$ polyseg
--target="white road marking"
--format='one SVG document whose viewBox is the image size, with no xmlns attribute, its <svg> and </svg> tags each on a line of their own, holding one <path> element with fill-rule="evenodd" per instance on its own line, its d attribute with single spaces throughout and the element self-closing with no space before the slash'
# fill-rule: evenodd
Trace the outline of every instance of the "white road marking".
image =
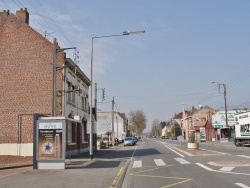
<svg viewBox="0 0 250 188">
<path fill-rule="evenodd" d="M 154 159 L 155 164 L 158 166 L 165 166 L 166 165 L 164 161 L 161 159 Z"/>
<path fill-rule="evenodd" d="M 224 173 L 232 174 L 243 175 L 250 176 L 250 174 L 244 173 L 230 172 L 224 171 L 214 170 L 200 163 L 194 163 L 197 165 L 209 171 L 217 172 Z"/>
<path fill-rule="evenodd" d="M 200 147 L 201 150 L 208 151 L 221 154 L 227 155 L 231 155 L 232 154 L 222 152 L 214 151 L 215 150 L 202 149 Z"/>
<path fill-rule="evenodd" d="M 237 156 L 246 158 L 250 158 L 250 156 L 242 155 L 237 155 Z"/>
<path fill-rule="evenodd" d="M 182 157 L 186 157 L 185 156 L 177 152 L 171 148 L 164 144 L 163 145 L 175 153 Z"/>
<path fill-rule="evenodd" d="M 130 160 L 132 161 L 133 158 L 137 148 L 137 146 L 136 146 Z"/>
<path fill-rule="evenodd" d="M 234 183 L 240 187 L 245 188 L 250 188 L 250 187 L 245 185 L 241 183 Z"/>
<path fill-rule="evenodd" d="M 185 160 L 182 158 L 174 158 L 175 160 L 182 164 L 190 164 L 190 162 Z"/>
<path fill-rule="evenodd" d="M 141 160 L 139 161 L 134 161 L 132 169 L 133 168 L 138 168 L 142 167 L 142 161 Z"/>
<path fill-rule="evenodd" d="M 197 165 L 209 171 L 214 171 L 214 170 L 200 163 L 196 163 Z"/>
<path fill-rule="evenodd" d="M 219 170 L 223 171 L 227 171 L 228 172 L 233 170 L 235 168 L 233 167 L 224 167 Z"/>
</svg>

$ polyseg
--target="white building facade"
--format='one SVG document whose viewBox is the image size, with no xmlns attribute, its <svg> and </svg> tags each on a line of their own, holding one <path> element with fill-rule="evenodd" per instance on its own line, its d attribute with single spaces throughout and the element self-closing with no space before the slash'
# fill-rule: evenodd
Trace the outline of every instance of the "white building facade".
<svg viewBox="0 0 250 188">
<path fill-rule="evenodd" d="M 114 138 L 115 137 L 119 138 L 119 140 L 123 140 L 125 136 L 126 135 L 125 130 L 124 120 L 122 116 L 117 112 L 98 112 L 97 115 L 97 136 L 101 137 L 106 136 L 108 132 L 114 134 Z M 113 121 L 112 122 L 112 118 L 113 116 Z M 113 113 L 113 115 L 111 114 Z"/>
</svg>

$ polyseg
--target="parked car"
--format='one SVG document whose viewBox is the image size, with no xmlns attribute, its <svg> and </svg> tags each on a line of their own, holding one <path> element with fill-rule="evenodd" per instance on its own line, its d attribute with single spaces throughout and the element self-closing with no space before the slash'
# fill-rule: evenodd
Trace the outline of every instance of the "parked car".
<svg viewBox="0 0 250 188">
<path fill-rule="evenodd" d="M 134 146 L 136 142 L 135 141 L 133 137 L 125 137 L 124 142 L 124 146 Z"/>
<path fill-rule="evenodd" d="M 171 140 L 172 139 L 173 140 L 177 140 L 177 136 L 172 136 Z"/>
<path fill-rule="evenodd" d="M 165 139 L 165 136 L 161 136 L 161 139 Z"/>
<path fill-rule="evenodd" d="M 136 144 L 138 140 L 138 138 L 137 137 L 133 137 L 133 138 L 135 142 Z"/>
</svg>

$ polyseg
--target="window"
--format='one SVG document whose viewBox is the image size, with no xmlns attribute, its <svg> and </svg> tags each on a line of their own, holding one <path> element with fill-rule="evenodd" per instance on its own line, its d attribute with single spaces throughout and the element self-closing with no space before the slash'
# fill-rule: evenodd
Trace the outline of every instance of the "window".
<svg viewBox="0 0 250 188">
<path fill-rule="evenodd" d="M 68 82 L 68 87 L 67 91 L 68 101 L 69 102 L 73 104 L 75 104 L 75 97 L 76 99 L 75 94 L 75 86 L 70 83 L 72 82 Z"/>
<path fill-rule="evenodd" d="M 71 96 L 72 94 L 72 103 L 75 104 L 75 87 L 76 86 L 72 85 Z"/>
<path fill-rule="evenodd" d="M 87 101 L 88 103 L 87 96 L 87 92 L 85 91 L 83 91 L 82 102 L 82 109 L 86 111 L 87 109 L 87 103 L 88 105 Z"/>
<path fill-rule="evenodd" d="M 84 121 L 82 125 L 82 142 L 87 142 L 88 141 L 87 138 L 87 121 Z"/>
<path fill-rule="evenodd" d="M 67 134 L 68 132 L 67 137 L 67 141 L 69 144 L 72 143 L 72 125 L 70 121 L 67 125 Z"/>
<path fill-rule="evenodd" d="M 71 87 L 71 82 L 68 82 L 68 86 L 67 90 L 68 88 L 67 94 L 68 98 L 68 102 L 71 102 L 72 100 L 71 91 L 70 93 Z"/>
<path fill-rule="evenodd" d="M 206 121 L 206 117 L 202 117 L 201 120 L 202 121 Z"/>
</svg>

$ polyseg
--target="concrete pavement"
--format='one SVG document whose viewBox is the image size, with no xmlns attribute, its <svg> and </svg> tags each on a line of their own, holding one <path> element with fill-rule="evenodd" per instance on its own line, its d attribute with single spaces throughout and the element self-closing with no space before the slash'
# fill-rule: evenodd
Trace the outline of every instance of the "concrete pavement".
<svg viewBox="0 0 250 188">
<path fill-rule="evenodd" d="M 16 164 L 16 172 L 11 169 L 11 174 L 4 174 L 3 171 L 9 171 L 11 165 L 0 168 L 1 172 L 0 183 L 0 187 L 11 188 L 26 188 L 33 187 L 31 188 L 51 187 L 49 188 L 68 187 L 89 187 L 93 188 L 116 187 L 120 179 L 125 171 L 127 160 L 120 158 L 117 151 L 123 146 L 121 143 L 120 145 L 111 147 L 108 149 L 104 149 L 94 152 L 94 158 L 91 160 L 88 153 L 78 156 L 66 160 L 66 170 L 33 170 L 32 167 L 22 167 L 21 163 L 18 169 Z"/>
</svg>

